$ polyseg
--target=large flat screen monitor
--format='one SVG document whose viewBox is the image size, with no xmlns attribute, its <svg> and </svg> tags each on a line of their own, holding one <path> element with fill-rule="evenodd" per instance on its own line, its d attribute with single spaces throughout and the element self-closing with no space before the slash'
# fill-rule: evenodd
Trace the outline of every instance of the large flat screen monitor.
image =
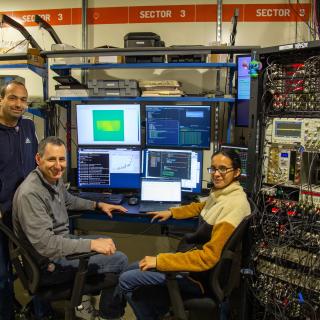
<svg viewBox="0 0 320 320">
<path fill-rule="evenodd" d="M 81 104 L 83 105 L 76 105 L 77 121 L 78 145 L 87 145 L 85 146 L 100 145 L 124 145 L 128 146 L 141 144 L 140 104 Z"/>
<path fill-rule="evenodd" d="M 211 127 L 211 107 L 209 106 L 181 105 L 146 105 L 146 146 L 153 147 L 173 147 L 198 149 L 210 149 Z"/>
<path fill-rule="evenodd" d="M 249 127 L 249 112 L 250 90 L 250 85 L 251 79 L 248 71 L 249 65 L 251 61 L 251 55 L 240 55 L 236 57 L 237 67 L 237 98 L 235 112 L 236 112 L 235 117 L 235 125 L 239 127 Z"/>
<path fill-rule="evenodd" d="M 141 168 L 141 151 L 136 149 L 120 148 L 115 149 L 97 148 L 78 148 L 78 184 L 79 188 L 111 188 L 132 189 L 136 189 L 140 188 Z"/>
<path fill-rule="evenodd" d="M 202 184 L 202 174 L 203 152 L 199 150 L 180 150 L 158 149 L 144 149 L 143 166 L 143 175 L 147 178 L 164 178 L 181 179 L 182 192 L 201 193 Z"/>
</svg>

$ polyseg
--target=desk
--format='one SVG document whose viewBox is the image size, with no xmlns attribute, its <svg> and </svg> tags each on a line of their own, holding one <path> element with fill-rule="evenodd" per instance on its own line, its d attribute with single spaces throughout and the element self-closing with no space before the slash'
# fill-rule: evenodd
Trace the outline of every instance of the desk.
<svg viewBox="0 0 320 320">
<path fill-rule="evenodd" d="M 81 212 L 80 220 L 95 220 L 99 222 L 98 229 L 101 231 L 112 231 L 124 233 L 133 233 L 134 229 L 136 229 L 139 234 L 142 227 L 144 229 L 154 226 L 150 234 L 154 235 L 161 234 L 170 235 L 170 233 L 181 233 L 190 232 L 196 228 L 198 224 L 198 218 L 186 219 L 169 219 L 163 222 L 154 221 L 151 225 L 152 216 L 139 212 L 139 205 L 134 206 L 130 206 L 126 203 L 122 204 L 121 205 L 130 210 L 130 213 L 125 213 L 113 212 L 113 218 L 110 218 L 107 214 L 96 211 L 87 211 Z M 140 224 L 143 226 L 136 228 L 132 228 L 132 224 Z M 79 225 L 79 230 L 83 229 L 86 225 Z M 77 229 L 77 222 L 74 227 Z M 106 223 L 99 223 L 103 221 Z"/>
</svg>

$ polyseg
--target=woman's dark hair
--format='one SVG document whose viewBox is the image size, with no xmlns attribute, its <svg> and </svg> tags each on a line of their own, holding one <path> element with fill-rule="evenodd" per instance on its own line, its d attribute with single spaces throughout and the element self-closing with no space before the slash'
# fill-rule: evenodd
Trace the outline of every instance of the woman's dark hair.
<svg viewBox="0 0 320 320">
<path fill-rule="evenodd" d="M 222 149 L 222 150 L 215 152 L 211 157 L 211 159 L 215 156 L 219 154 L 223 155 L 229 158 L 232 162 L 232 167 L 235 169 L 240 169 L 241 171 L 241 160 L 239 155 L 235 150 L 231 149 Z"/>
</svg>

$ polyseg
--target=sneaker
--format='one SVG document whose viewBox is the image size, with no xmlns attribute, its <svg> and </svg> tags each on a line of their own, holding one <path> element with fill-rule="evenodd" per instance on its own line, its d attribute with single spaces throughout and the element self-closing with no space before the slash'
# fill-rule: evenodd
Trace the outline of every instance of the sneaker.
<svg viewBox="0 0 320 320">
<path fill-rule="evenodd" d="M 82 301 L 80 305 L 76 307 L 75 312 L 76 317 L 87 320 L 95 320 L 98 313 L 96 309 L 94 307 L 91 300 L 91 296 L 84 295 L 82 298 Z"/>
</svg>

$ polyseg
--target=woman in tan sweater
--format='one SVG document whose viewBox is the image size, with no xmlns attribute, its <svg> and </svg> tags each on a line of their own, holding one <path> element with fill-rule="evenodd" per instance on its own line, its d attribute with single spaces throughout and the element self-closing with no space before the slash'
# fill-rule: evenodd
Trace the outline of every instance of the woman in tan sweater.
<svg viewBox="0 0 320 320">
<path fill-rule="evenodd" d="M 134 311 L 138 319 L 142 320 L 157 319 L 161 318 L 169 309 L 169 300 L 166 288 L 164 274 L 147 270 L 154 269 L 161 271 L 188 271 L 192 273 L 187 277 L 179 276 L 178 281 L 181 290 L 184 297 L 199 297 L 206 293 L 207 271 L 215 266 L 220 257 L 223 247 L 236 228 L 245 217 L 250 214 L 250 207 L 246 195 L 238 181 L 241 171 L 241 164 L 239 155 L 232 150 L 223 150 L 212 155 L 211 162 L 211 167 L 207 169 L 211 176 L 214 188 L 205 202 L 197 203 L 170 209 L 169 211 L 151 212 L 153 219 L 164 221 L 170 218 L 181 219 L 199 217 L 199 224 L 197 229 L 179 249 L 184 252 L 168 253 L 162 253 L 155 256 L 146 256 L 137 264 L 132 265 L 128 270 L 121 275 L 119 282 L 120 287 Z"/>
</svg>

